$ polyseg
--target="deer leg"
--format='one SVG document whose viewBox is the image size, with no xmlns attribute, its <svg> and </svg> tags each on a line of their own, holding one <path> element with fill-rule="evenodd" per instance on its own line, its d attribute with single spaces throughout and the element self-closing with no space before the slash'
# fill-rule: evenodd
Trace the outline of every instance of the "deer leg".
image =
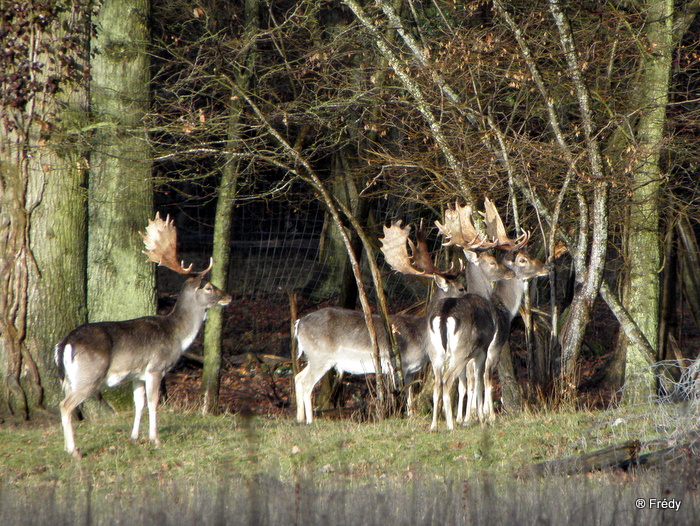
<svg viewBox="0 0 700 526">
<path fill-rule="evenodd" d="M 65 399 L 60 404 L 61 418 L 64 436 L 65 451 L 75 458 L 81 458 L 81 452 L 75 447 L 74 434 L 72 423 L 72 416 L 75 409 L 86 398 L 75 392 L 66 393 Z"/>
<path fill-rule="evenodd" d="M 145 376 L 145 387 L 146 391 L 149 417 L 149 439 L 157 445 L 160 445 L 160 441 L 157 433 L 157 407 L 160 391 L 160 386 L 163 375 L 161 373 L 151 372 L 147 372 Z"/>
<path fill-rule="evenodd" d="M 433 366 L 434 381 L 433 392 L 433 415 L 430 430 L 433 430 L 437 429 L 437 419 L 441 408 L 442 388 L 443 379 L 442 376 L 442 364 Z"/>
<path fill-rule="evenodd" d="M 297 420 L 302 423 L 305 417 L 307 425 L 313 423 L 313 414 L 312 395 L 314 387 L 321 379 L 332 367 L 332 365 L 324 364 L 321 366 L 309 363 L 306 368 L 295 377 L 295 387 L 297 399 Z M 298 407 L 301 403 L 302 410 Z"/>
<path fill-rule="evenodd" d="M 434 380 L 433 393 L 433 415 L 430 430 L 437 430 L 437 420 L 440 409 L 440 405 L 442 396 L 443 380 L 443 372 L 445 360 L 445 351 L 441 338 L 440 327 L 441 321 L 440 317 L 435 317 L 432 321 L 429 330 L 430 339 L 432 348 L 429 352 L 429 356 L 433 371 Z"/>
<path fill-rule="evenodd" d="M 304 370 L 300 371 L 295 377 L 294 384 L 295 382 L 295 393 L 297 408 L 297 420 L 300 424 L 304 422 L 305 414 L 305 407 L 304 394 L 303 383 L 304 379 L 308 373 L 308 365 Z"/>
<path fill-rule="evenodd" d="M 136 379 L 132 382 L 133 388 L 133 394 L 135 410 L 133 427 L 131 437 L 133 440 L 137 440 L 139 436 L 141 417 L 142 419 L 142 414 L 145 403 L 146 394 L 145 381 Z"/>
<path fill-rule="evenodd" d="M 483 412 L 485 420 L 492 423 L 495 421 L 495 415 L 493 405 L 493 396 L 492 392 L 493 386 L 493 382 L 494 364 L 490 357 L 487 357 L 484 374 L 484 391 Z"/>
<path fill-rule="evenodd" d="M 458 397 L 456 417 L 456 424 L 462 424 L 464 420 L 464 401 L 467 394 L 467 370 L 469 366 L 468 364 L 467 367 L 461 371 L 458 377 Z M 467 399 L 468 402 L 468 396 Z"/>
<path fill-rule="evenodd" d="M 474 417 L 476 412 L 475 385 L 475 361 L 471 358 L 467 364 L 466 369 L 468 389 L 467 390 L 467 402 L 465 419 L 462 424 L 466 425 L 470 423 Z"/>
<path fill-rule="evenodd" d="M 413 374 L 406 374 L 404 377 L 404 385 L 407 390 L 406 397 L 406 412 L 408 417 L 412 417 L 414 414 L 414 410 L 413 405 L 414 401 L 413 384 Z"/>
<path fill-rule="evenodd" d="M 76 353 L 71 344 L 65 346 L 65 352 L 63 356 L 63 362 L 66 372 L 66 376 L 63 382 L 64 398 L 60 404 L 61 420 L 64 433 L 65 450 L 75 458 L 81 458 L 81 453 L 75 446 L 72 418 L 75 409 L 98 389 L 104 378 L 104 368 L 98 357 L 92 361 L 90 355 L 80 354 L 80 358 L 76 359 Z"/>
<path fill-rule="evenodd" d="M 475 382 L 474 391 L 474 409 L 475 409 L 480 422 L 484 422 L 483 404 L 484 388 L 484 365 L 486 357 L 485 353 L 481 352 L 474 359 L 474 378 Z"/>
<path fill-rule="evenodd" d="M 443 382 L 443 391 L 442 395 L 443 399 L 443 410 L 445 414 L 447 429 L 453 431 L 454 425 L 452 403 L 452 393 L 454 386 L 454 384 L 460 374 L 460 371 L 465 371 L 466 365 L 451 364 L 450 368 L 446 373 Z"/>
</svg>

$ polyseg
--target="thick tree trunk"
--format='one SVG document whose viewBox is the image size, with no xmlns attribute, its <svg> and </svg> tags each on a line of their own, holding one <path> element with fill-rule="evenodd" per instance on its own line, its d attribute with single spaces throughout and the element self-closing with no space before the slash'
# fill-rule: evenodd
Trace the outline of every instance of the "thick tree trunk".
<svg viewBox="0 0 700 526">
<path fill-rule="evenodd" d="M 85 322 L 86 223 L 87 215 L 84 187 L 85 171 L 79 168 L 79 152 L 65 153 L 46 149 L 37 156 L 43 166 L 33 171 L 32 175 L 43 180 L 41 201 L 31 216 L 30 232 L 31 250 L 37 267 L 29 274 L 28 303 L 27 313 L 29 321 L 27 343 L 37 365 L 45 397 L 45 407 L 56 409 L 62 397 L 62 391 L 56 371 L 53 354 L 53 347 L 57 341 L 77 326 Z M 48 165 L 52 167 L 47 178 L 45 170 Z"/>
<path fill-rule="evenodd" d="M 88 275 L 88 315 L 91 322 L 106 320 L 122 320 L 154 313 L 154 266 L 146 262 L 140 251 L 139 230 L 143 230 L 152 214 L 151 166 L 148 141 L 141 121 L 149 106 L 149 60 L 147 55 L 149 2 L 145 0 L 105 0 L 97 16 L 98 31 L 93 43 L 91 106 L 97 125 L 93 140 L 89 186 Z"/>
<path fill-rule="evenodd" d="M 7 132 L 0 135 L 0 415 L 6 411 L 28 417 L 32 409 L 56 406 L 61 395 L 52 352 L 53 343 L 85 319 L 85 231 L 84 166 L 78 140 L 86 121 L 86 94 L 84 73 L 88 55 L 87 43 L 91 33 L 90 12 L 70 4 L 57 6 L 67 9 L 47 12 L 39 5 L 24 13 L 25 5 L 16 4 L 8 8 L 4 16 L 17 22 L 24 17 L 28 24 L 13 23 L 8 26 L 8 49 L 15 45 L 14 59 L 18 78 L 10 84 L 0 84 L 4 95 L 17 104 L 0 109 L 0 127 Z M 30 91 L 23 91 L 22 86 L 36 86 Z M 67 34 L 72 44 L 66 46 Z"/>
</svg>

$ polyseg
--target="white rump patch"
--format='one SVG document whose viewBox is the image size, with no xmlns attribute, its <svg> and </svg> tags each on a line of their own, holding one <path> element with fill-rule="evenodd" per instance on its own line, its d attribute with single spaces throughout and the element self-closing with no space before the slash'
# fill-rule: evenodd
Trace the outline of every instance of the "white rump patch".
<svg viewBox="0 0 700 526">
<path fill-rule="evenodd" d="M 294 333 L 298 344 L 297 347 L 298 347 L 297 352 L 297 359 L 301 358 L 304 352 L 304 350 L 302 347 L 301 342 L 299 339 L 299 327 L 300 319 L 297 319 L 295 323 L 295 328 Z"/>
<path fill-rule="evenodd" d="M 73 348 L 71 344 L 67 344 L 64 348 L 63 361 L 63 365 L 65 372 L 65 378 L 69 385 L 75 386 L 76 385 L 78 370 L 78 366 L 74 359 L 73 352 Z"/>
<path fill-rule="evenodd" d="M 432 322 L 430 328 L 430 340 L 435 354 L 430 356 L 434 366 L 441 367 L 444 360 L 445 350 L 443 347 L 440 332 L 441 317 L 435 317 Z"/>
<path fill-rule="evenodd" d="M 456 332 L 457 322 L 456 318 L 452 317 L 448 317 L 446 322 L 447 334 L 447 348 L 446 352 L 451 355 L 452 355 L 457 346 L 457 337 Z"/>
</svg>

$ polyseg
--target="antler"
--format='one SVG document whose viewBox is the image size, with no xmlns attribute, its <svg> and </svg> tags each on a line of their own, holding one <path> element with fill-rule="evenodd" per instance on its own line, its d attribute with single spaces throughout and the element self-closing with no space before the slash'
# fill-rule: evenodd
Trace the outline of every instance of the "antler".
<svg viewBox="0 0 700 526">
<path fill-rule="evenodd" d="M 486 196 L 484 205 L 485 209 L 484 218 L 485 216 L 486 232 L 491 238 L 496 240 L 498 248 L 503 250 L 514 251 L 519 249 L 528 243 L 530 236 L 530 232 L 526 231 L 520 236 L 514 239 L 509 238 L 499 214 L 493 202 Z"/>
<path fill-rule="evenodd" d="M 448 208 L 445 212 L 445 221 L 444 225 L 437 221 L 435 223 L 439 230 L 446 240 L 443 244 L 447 246 L 457 245 L 467 250 L 486 250 L 497 245 L 498 241 L 489 242 L 478 233 L 472 221 L 472 207 L 469 205 L 460 206 L 456 201 L 454 210 Z"/>
<path fill-rule="evenodd" d="M 182 274 L 188 274 L 192 273 L 192 264 L 188 267 L 184 267 L 184 262 L 179 263 L 176 256 L 177 244 L 177 234 L 174 222 L 168 215 L 164 221 L 157 212 L 154 220 L 150 220 L 145 233 L 140 232 L 146 249 L 142 252 L 147 255 L 149 260 Z M 202 275 L 206 274 L 212 267 L 212 260 L 210 257 L 210 265 L 206 270 L 200 273 Z"/>
<path fill-rule="evenodd" d="M 402 227 L 402 221 L 395 222 L 390 227 L 384 226 L 384 237 L 379 239 L 382 244 L 381 249 L 388 264 L 396 271 L 410 275 L 419 275 L 429 277 L 448 274 L 453 270 L 442 270 L 435 265 L 428 251 L 425 232 L 422 219 L 416 235 L 416 243 L 414 244 L 409 237 L 412 226 Z M 407 244 L 411 249 L 411 254 L 408 253 Z"/>
</svg>

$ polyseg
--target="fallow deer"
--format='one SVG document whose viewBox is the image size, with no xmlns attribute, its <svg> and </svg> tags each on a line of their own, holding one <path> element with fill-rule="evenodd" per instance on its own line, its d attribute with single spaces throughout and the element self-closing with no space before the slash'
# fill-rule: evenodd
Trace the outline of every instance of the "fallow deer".
<svg viewBox="0 0 700 526">
<path fill-rule="evenodd" d="M 177 239 L 174 225 L 168 216 L 164 222 L 158 214 L 142 235 L 148 259 L 182 274 L 191 275 L 184 284 L 177 301 L 171 312 L 164 316 L 149 316 L 124 321 L 91 323 L 82 325 L 72 331 L 55 346 L 55 359 L 65 396 L 60 405 L 66 452 L 79 459 L 80 451 L 75 447 L 72 417 L 74 409 L 103 386 L 113 387 L 127 380 L 132 380 L 135 412 L 131 439 L 138 439 L 142 412 L 147 398 L 149 418 L 149 437 L 156 445 L 160 444 L 157 432 L 156 411 L 161 380 L 166 372 L 173 366 L 192 343 L 205 319 L 208 308 L 230 303 L 231 297 L 204 279 L 212 266 L 199 273 L 192 272 L 192 265 L 186 268 L 177 261 L 176 252 Z"/>
<path fill-rule="evenodd" d="M 492 302 L 496 317 L 497 331 L 494 339 L 489 346 L 483 373 L 484 398 L 479 394 L 480 386 L 476 376 L 475 364 L 470 363 L 459 381 L 458 421 L 466 424 L 477 415 L 482 420 L 493 422 L 495 418 L 492 395 L 493 375 L 502 350 L 509 337 L 511 323 L 518 312 L 526 286 L 526 281 L 534 277 L 548 275 L 549 267 L 538 260 L 531 257 L 522 249 L 529 242 L 530 234 L 526 232 L 516 239 L 509 238 L 502 221 L 493 202 L 485 198 L 485 221 L 487 234 L 493 241 L 491 246 L 508 252 L 501 262 L 512 271 L 516 278 L 496 281 L 492 288 L 486 277 L 480 274 L 473 264 L 468 267 L 468 288 Z M 456 244 L 461 246 L 460 240 L 465 235 L 472 236 L 475 232 L 471 217 L 471 210 L 457 205 L 451 214 L 446 214 L 446 225 L 440 229 L 450 240 L 445 244 Z M 466 416 L 462 411 L 465 390 L 468 394 Z"/>
<path fill-rule="evenodd" d="M 475 378 L 478 384 L 475 393 L 482 393 L 481 384 L 489 345 L 494 340 L 497 329 L 495 309 L 490 298 L 491 282 L 513 278 L 513 274 L 494 258 L 482 252 L 496 245 L 497 241 L 490 242 L 479 235 L 471 220 L 471 206 L 458 207 L 455 211 L 448 209 L 445 214 L 445 225 L 435 222 L 441 232 L 447 239 L 445 245 L 457 245 L 463 248 L 469 263 L 467 267 L 467 279 L 470 292 L 458 298 L 443 299 L 435 305 L 429 319 L 429 332 L 432 345 L 429 351 L 429 355 L 435 379 L 433 395 L 433 417 L 430 428 L 436 430 L 440 404 L 442 404 L 448 430 L 453 429 L 452 392 L 455 381 L 460 380 L 460 388 L 464 388 L 462 378 L 469 362 L 476 370 Z M 502 269 L 500 273 L 485 273 L 487 268 Z M 460 395 L 459 414 L 462 412 L 462 398 Z"/>
<path fill-rule="evenodd" d="M 320 379 L 330 370 L 334 368 L 340 372 L 359 375 L 375 373 L 372 345 L 363 312 L 338 308 L 324 308 L 306 315 L 296 321 L 296 336 L 299 346 L 299 356 L 306 355 L 308 365 L 295 376 L 295 385 L 298 422 L 313 423 L 312 391 Z M 417 244 L 410 241 L 410 226 L 402 227 L 399 221 L 390 227 L 385 226 L 381 249 L 387 262 L 394 270 L 406 274 L 433 278 L 438 287 L 434 301 L 443 297 L 457 296 L 466 293 L 455 272 L 438 268 L 430 257 L 422 224 L 417 233 Z M 427 362 L 427 316 L 391 315 L 390 320 L 391 328 L 396 336 L 404 378 L 407 385 L 411 382 L 414 374 Z M 374 321 L 383 372 L 390 372 L 389 351 L 390 347 L 388 335 L 380 317 L 375 314 Z M 411 248 L 411 254 L 408 253 L 407 243 Z"/>
</svg>

